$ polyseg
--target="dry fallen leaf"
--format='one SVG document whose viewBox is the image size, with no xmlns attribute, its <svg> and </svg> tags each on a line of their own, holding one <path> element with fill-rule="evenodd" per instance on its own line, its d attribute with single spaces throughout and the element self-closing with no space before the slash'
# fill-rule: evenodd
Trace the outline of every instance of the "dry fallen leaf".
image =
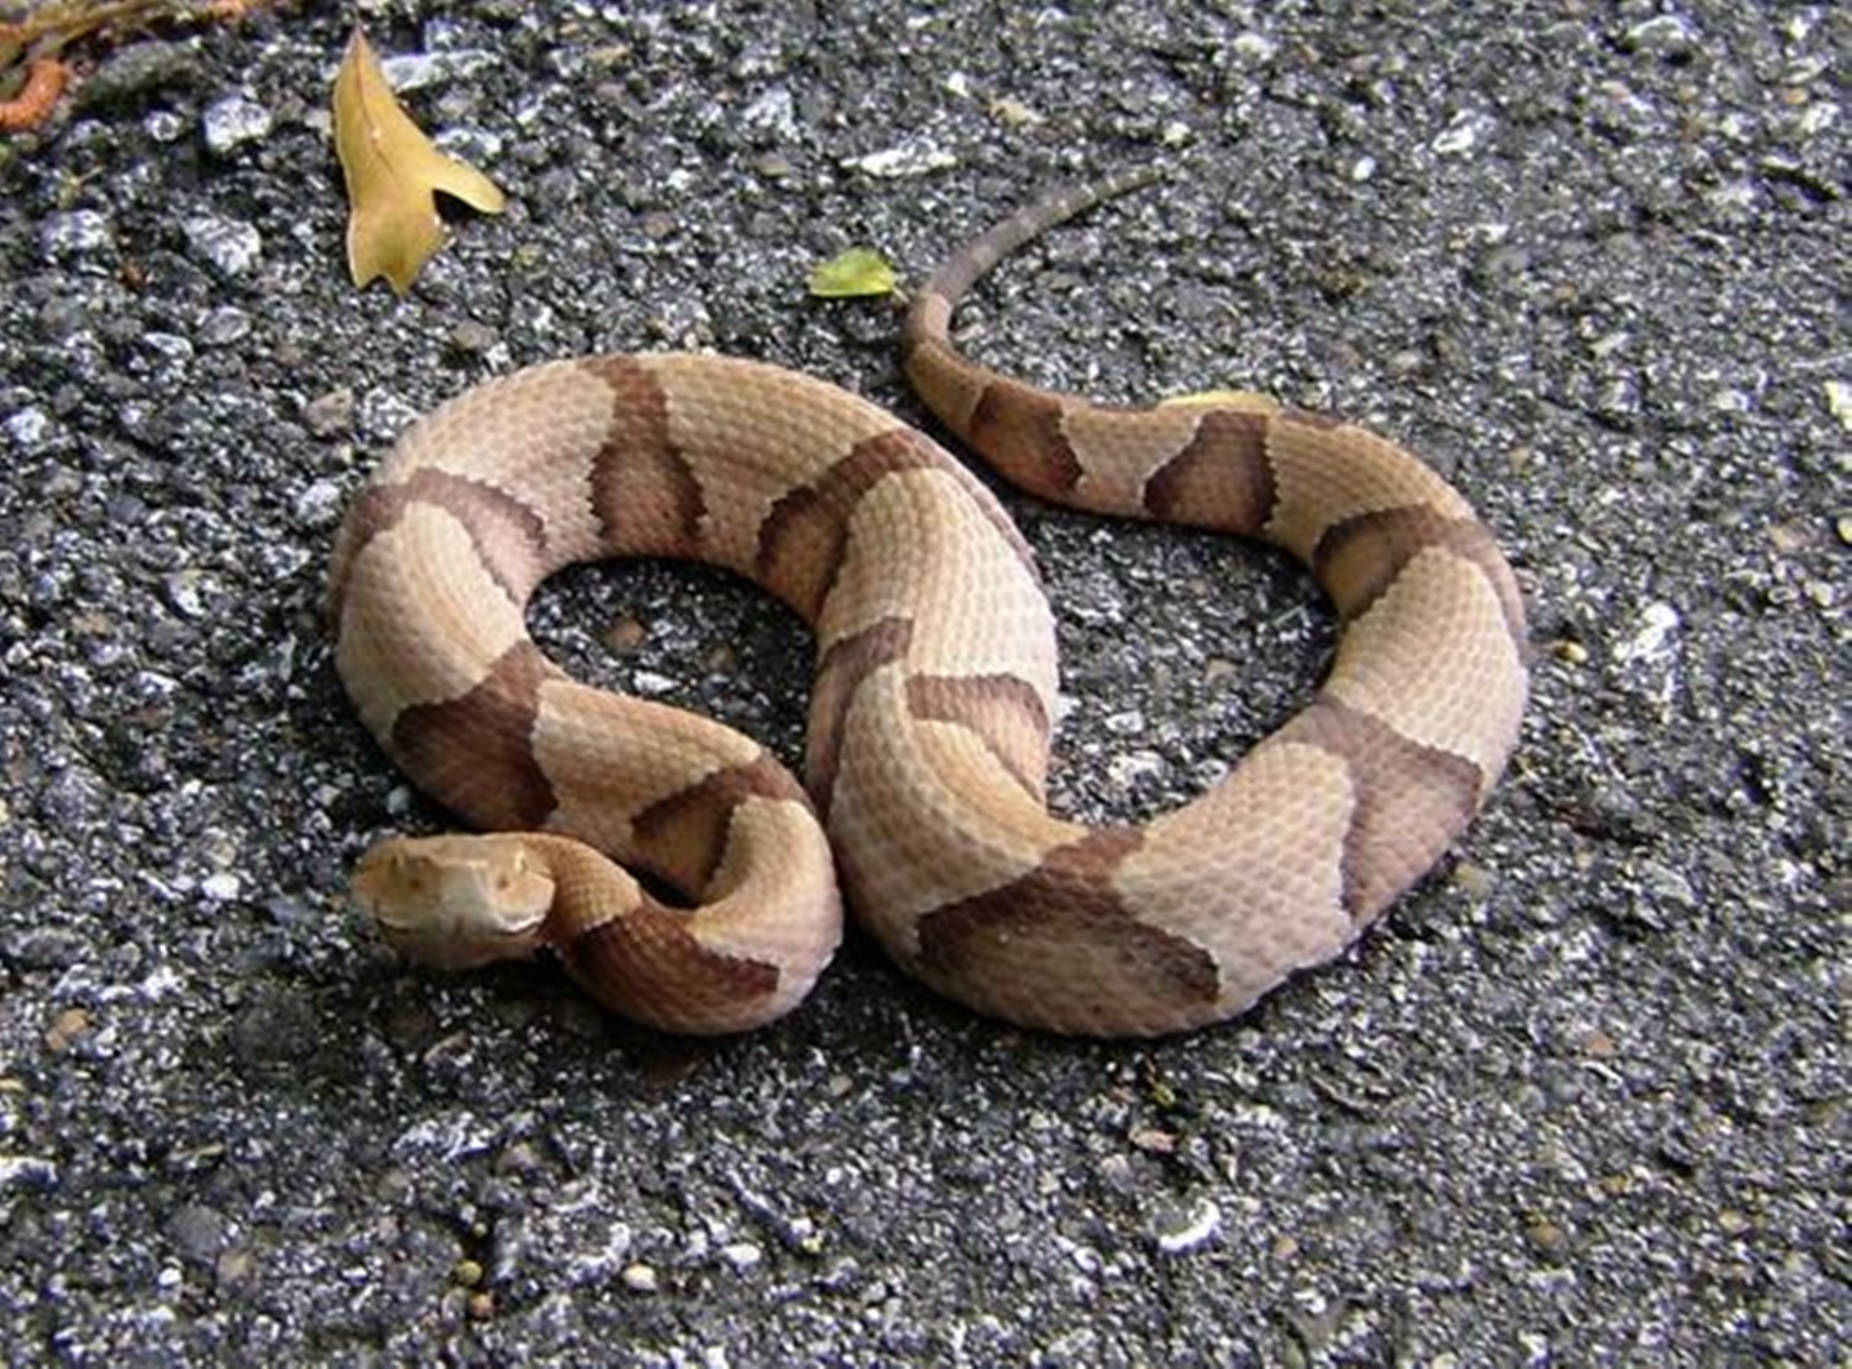
<svg viewBox="0 0 1852 1369">
<path fill-rule="evenodd" d="M 144 35 L 158 24 L 236 23 L 269 2 L 268 0 L 25 0 L 0 0 L 0 132 L 25 132 L 47 123 L 72 79 L 72 68 L 60 56 L 66 49 L 87 38 L 92 53 Z"/>
<path fill-rule="evenodd" d="M 432 194 L 441 191 L 485 213 L 500 213 L 506 201 L 501 191 L 481 172 L 439 152 L 395 100 L 379 64 L 360 29 L 355 28 L 333 87 L 333 117 L 337 156 L 342 165 L 350 207 L 347 246 L 350 274 L 355 286 L 363 286 L 383 274 L 397 294 L 404 295 L 428 258 L 442 245 L 444 234 Z"/>
</svg>

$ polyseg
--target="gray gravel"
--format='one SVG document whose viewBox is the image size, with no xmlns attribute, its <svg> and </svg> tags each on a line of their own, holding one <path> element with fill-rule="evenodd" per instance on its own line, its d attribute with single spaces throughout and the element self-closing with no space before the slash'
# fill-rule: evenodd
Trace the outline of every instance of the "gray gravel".
<svg viewBox="0 0 1852 1369">
<path fill-rule="evenodd" d="M 295 13 L 116 50 L 48 131 L 0 146 L 0 1351 L 8 1363 L 1241 1364 L 1846 1364 L 1850 1355 L 1846 1100 L 1848 447 L 1846 11 L 1823 5 L 1467 4 L 1018 7 L 594 6 L 363 4 L 417 114 L 512 193 L 505 218 L 465 220 L 407 301 L 348 288 L 325 94 L 345 34 L 331 15 Z M 926 994 L 853 939 L 812 1000 L 777 1028 L 720 1045 L 666 1041 L 600 1016 L 546 965 L 445 980 L 396 966 L 342 907 L 343 868 L 377 830 L 437 823 L 366 740 L 334 681 L 317 605 L 333 527 L 351 491 L 408 417 L 492 371 L 590 348 L 698 346 L 776 359 L 875 395 L 909 416 L 886 308 L 805 300 L 806 268 L 859 241 L 917 272 L 1037 184 L 1160 156 L 1186 169 L 1172 185 L 1099 211 L 1011 265 L 960 317 L 970 347 L 1029 378 L 1121 399 L 1231 383 L 1347 411 L 1428 451 L 1488 516 L 1521 568 L 1541 653 L 1515 771 L 1450 862 L 1353 953 L 1222 1029 L 1135 1047 L 1063 1043 L 999 1028 Z M 1191 793 L 1310 689 L 1331 628 L 1301 575 L 1244 547 L 1014 503 L 1060 605 L 1068 695 L 1057 787 L 1071 812 L 1135 816 Z M 552 650 L 583 674 L 717 713 L 796 757 L 809 667 L 803 630 L 748 590 L 713 574 L 648 565 L 564 576 L 534 614 Z"/>
</svg>

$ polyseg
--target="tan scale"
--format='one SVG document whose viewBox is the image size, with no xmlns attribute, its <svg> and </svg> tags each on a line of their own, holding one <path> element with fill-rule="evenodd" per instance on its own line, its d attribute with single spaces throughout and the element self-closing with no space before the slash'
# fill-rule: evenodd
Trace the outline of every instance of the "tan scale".
<svg viewBox="0 0 1852 1369">
<path fill-rule="evenodd" d="M 587 499 L 590 465 L 609 427 L 611 400 L 604 388 L 586 384 L 582 374 L 571 368 L 531 370 L 488 383 L 503 386 L 499 402 L 459 410 L 445 405 L 401 438 L 401 445 L 418 453 L 398 469 L 430 468 L 460 475 L 515 494 L 520 501 L 547 511 L 545 525 L 550 552 L 566 561 L 592 559 L 602 554 L 602 537 Z"/>
<path fill-rule="evenodd" d="M 343 615 L 338 664 L 365 722 L 376 732 L 389 730 L 403 710 L 411 705 L 448 700 L 464 693 L 479 680 L 486 665 L 527 635 L 522 617 L 475 558 L 467 529 L 445 510 L 423 505 L 410 508 L 398 525 L 379 534 L 358 551 Z M 406 628 L 414 619 L 431 629 L 408 638 Z"/>
<path fill-rule="evenodd" d="M 1437 547 L 1418 554 L 1369 610 L 1348 625 L 1325 692 L 1384 721 L 1408 739 L 1464 757 L 1478 767 L 1488 787 L 1515 743 L 1524 699 L 1523 666 L 1496 593 L 1478 566 Z"/>
</svg>

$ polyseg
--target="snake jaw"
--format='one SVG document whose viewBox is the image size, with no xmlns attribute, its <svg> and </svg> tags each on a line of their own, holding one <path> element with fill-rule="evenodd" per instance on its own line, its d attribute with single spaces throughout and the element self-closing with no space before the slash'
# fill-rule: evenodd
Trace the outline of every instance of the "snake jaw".
<svg viewBox="0 0 1852 1369">
<path fill-rule="evenodd" d="M 397 950 L 424 965 L 447 970 L 471 969 L 496 960 L 522 958 L 536 950 L 554 900 L 555 884 L 541 861 L 514 835 L 390 838 L 373 846 L 356 865 L 352 881 L 352 899 L 376 922 L 383 938 Z"/>
</svg>

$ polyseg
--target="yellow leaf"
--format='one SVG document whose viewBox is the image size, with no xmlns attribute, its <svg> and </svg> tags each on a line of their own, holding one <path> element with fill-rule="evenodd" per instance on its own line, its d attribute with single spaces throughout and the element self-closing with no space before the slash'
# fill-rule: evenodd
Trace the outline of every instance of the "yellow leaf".
<svg viewBox="0 0 1852 1369">
<path fill-rule="evenodd" d="M 332 101 L 336 152 L 343 169 L 350 209 L 346 247 L 352 283 L 361 287 L 383 274 L 397 294 L 405 294 L 423 265 L 444 241 L 443 229 L 433 201 L 433 191 L 448 194 L 485 213 L 499 213 L 506 203 L 502 192 L 481 172 L 438 151 L 394 99 L 378 62 L 358 26 L 353 33 L 334 84 Z"/>
<path fill-rule="evenodd" d="M 893 291 L 896 279 L 893 268 L 879 253 L 867 248 L 851 248 L 812 269 L 808 279 L 808 290 L 811 295 L 823 298 L 838 298 L 883 295 Z"/>
</svg>

